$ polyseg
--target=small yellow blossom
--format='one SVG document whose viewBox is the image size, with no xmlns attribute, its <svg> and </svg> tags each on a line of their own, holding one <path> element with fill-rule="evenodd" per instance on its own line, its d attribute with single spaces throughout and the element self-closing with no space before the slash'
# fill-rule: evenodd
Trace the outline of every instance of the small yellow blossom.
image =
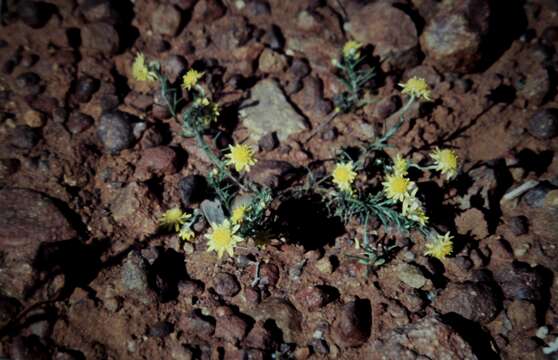
<svg viewBox="0 0 558 360">
<path fill-rule="evenodd" d="M 186 241 L 190 241 L 195 237 L 195 233 L 191 230 L 189 226 L 183 226 L 180 230 L 178 234 L 179 238 Z"/>
<path fill-rule="evenodd" d="M 247 211 L 248 211 L 248 206 L 246 205 L 240 205 L 233 209 L 231 217 L 231 220 L 233 224 L 239 224 L 243 222 L 245 216 Z"/>
<path fill-rule="evenodd" d="M 232 225 L 229 220 L 225 220 L 220 225 L 212 224 L 212 228 L 209 233 L 204 236 L 208 239 L 208 246 L 207 251 L 216 251 L 219 258 L 223 256 L 224 252 L 226 251 L 228 255 L 232 257 L 234 254 L 234 248 L 239 241 L 240 243 L 243 239 L 239 236 L 235 234 L 238 230 L 239 226 L 237 225 Z"/>
<path fill-rule="evenodd" d="M 250 167 L 256 163 L 256 159 L 254 157 L 254 152 L 252 148 L 247 145 L 229 145 L 230 152 L 226 155 L 227 159 L 226 165 L 233 166 L 238 173 L 239 172 L 249 171 Z"/>
<path fill-rule="evenodd" d="M 207 97 L 199 97 L 198 99 L 197 97 L 194 103 L 196 103 L 194 104 L 202 107 L 207 106 L 211 103 Z"/>
<path fill-rule="evenodd" d="M 421 202 L 418 198 L 417 200 L 416 193 L 419 188 L 415 188 L 408 196 L 404 198 L 402 205 L 402 215 L 409 219 L 419 223 L 420 225 L 425 226 L 427 223 L 429 218 L 427 217 Z"/>
<path fill-rule="evenodd" d="M 452 253 L 453 249 L 453 245 L 452 241 L 453 238 L 448 231 L 444 236 L 437 234 L 433 240 L 426 244 L 426 250 L 424 254 L 443 260 Z"/>
<path fill-rule="evenodd" d="M 402 201 L 409 196 L 409 192 L 413 189 L 414 185 L 415 184 L 403 176 L 394 174 L 387 175 L 385 180 L 382 184 L 387 197 L 388 198 L 393 200 Z"/>
<path fill-rule="evenodd" d="M 145 57 L 143 53 L 138 53 L 136 56 L 132 65 L 132 74 L 134 78 L 139 81 L 155 81 L 157 78 L 156 74 L 152 70 L 151 72 L 145 62 Z"/>
<path fill-rule="evenodd" d="M 168 210 L 162 215 L 159 221 L 161 227 L 169 230 L 173 230 L 179 232 L 181 227 L 191 216 L 191 214 L 188 214 L 182 211 L 180 208 L 176 207 Z"/>
<path fill-rule="evenodd" d="M 359 51 L 362 46 L 362 44 L 356 41 L 352 40 L 347 42 L 346 42 L 344 46 L 342 51 L 343 53 L 343 57 L 347 59 L 349 58 L 353 58 L 358 59 L 359 55 Z"/>
<path fill-rule="evenodd" d="M 199 72 L 195 69 L 191 69 L 183 76 L 182 81 L 182 88 L 189 91 L 190 90 L 194 87 L 203 76 L 205 72 Z"/>
<path fill-rule="evenodd" d="M 352 184 L 356 177 L 357 173 L 353 169 L 353 162 L 348 162 L 346 163 L 337 163 L 332 173 L 333 182 L 341 191 L 348 192 L 352 192 Z"/>
<path fill-rule="evenodd" d="M 421 78 L 413 77 L 405 83 L 398 84 L 403 88 L 402 93 L 410 95 L 420 99 L 421 98 L 428 101 L 432 100 L 430 96 L 431 95 L 429 86 L 425 80 Z"/>
<path fill-rule="evenodd" d="M 451 179 L 457 175 L 458 161 L 459 159 L 455 151 L 449 149 L 445 149 L 441 150 L 437 147 L 430 156 L 435 161 L 434 168 L 439 171 L 443 174 L 449 179 Z"/>
<path fill-rule="evenodd" d="M 394 173 L 394 174 L 398 176 L 406 176 L 408 173 L 408 162 L 399 154 L 398 153 L 393 161 L 394 163 L 393 167 Z"/>
</svg>

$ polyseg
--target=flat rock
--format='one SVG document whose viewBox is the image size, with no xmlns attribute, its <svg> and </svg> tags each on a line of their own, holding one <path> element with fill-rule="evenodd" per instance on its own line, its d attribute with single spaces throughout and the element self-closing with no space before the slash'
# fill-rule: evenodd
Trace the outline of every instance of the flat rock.
<svg viewBox="0 0 558 360">
<path fill-rule="evenodd" d="M 298 113 L 288 101 L 279 85 L 276 81 L 270 79 L 266 79 L 257 83 L 252 89 L 250 98 L 243 102 L 240 113 L 244 126 L 249 130 L 251 139 L 256 143 L 266 134 L 274 132 L 277 134 L 279 140 L 283 141 L 289 136 L 308 129 L 307 123 L 304 117 Z"/>
</svg>

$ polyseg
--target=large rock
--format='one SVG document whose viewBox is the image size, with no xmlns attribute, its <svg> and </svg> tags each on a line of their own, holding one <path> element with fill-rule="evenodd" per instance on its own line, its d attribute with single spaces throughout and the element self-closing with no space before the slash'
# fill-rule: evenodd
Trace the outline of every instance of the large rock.
<svg viewBox="0 0 558 360">
<path fill-rule="evenodd" d="M 288 136 L 306 130 L 308 126 L 305 119 L 290 105 L 276 81 L 270 79 L 266 79 L 259 82 L 252 88 L 251 97 L 242 104 L 242 109 L 240 112 L 244 125 L 249 129 L 251 139 L 257 144 L 260 138 L 269 133 L 275 132 L 281 141 L 285 140 Z"/>
<path fill-rule="evenodd" d="M 374 47 L 374 53 L 382 59 L 395 66 L 401 68 L 412 67 L 418 63 L 418 38 L 416 26 L 408 15 L 393 6 L 387 2 L 377 2 L 368 5 L 357 11 L 350 19 L 350 32 L 356 40 L 364 44 L 372 44 Z"/>
<path fill-rule="evenodd" d="M 380 360 L 396 359 L 400 360 L 431 359 L 458 360 L 476 360 L 477 358 L 473 352 L 471 346 L 455 331 L 436 317 L 425 317 L 417 322 L 397 328 L 384 335 L 379 339 L 370 344 L 370 359 L 375 360 Z"/>
<path fill-rule="evenodd" d="M 105 53 L 108 55 L 113 55 L 118 51 L 120 42 L 119 35 L 115 28 L 110 24 L 103 22 L 93 23 L 83 26 L 81 31 L 82 47 L 86 49 Z"/>
<path fill-rule="evenodd" d="M 482 52 L 483 42 L 489 30 L 490 6 L 486 0 L 458 0 L 441 9 L 426 27 L 421 37 L 422 49 L 437 68 L 447 71 L 466 73 L 476 70 L 482 59 Z"/>
<path fill-rule="evenodd" d="M 476 322 L 487 323 L 494 319 L 499 312 L 502 306 L 501 300 L 498 293 L 494 287 L 487 284 L 481 283 L 466 282 L 461 284 L 454 283 L 450 283 L 446 289 L 435 299 L 433 306 L 443 313 L 457 313 L 465 318 Z"/>
</svg>

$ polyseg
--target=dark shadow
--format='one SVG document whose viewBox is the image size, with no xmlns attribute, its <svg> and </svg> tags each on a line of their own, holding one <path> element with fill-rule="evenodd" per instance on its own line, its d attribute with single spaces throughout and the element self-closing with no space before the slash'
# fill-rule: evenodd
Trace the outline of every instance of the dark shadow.
<svg viewBox="0 0 558 360">
<path fill-rule="evenodd" d="M 304 246 L 305 250 L 312 250 L 322 248 L 326 245 L 333 245 L 336 238 L 344 233 L 344 229 L 343 225 L 338 218 L 332 218 L 328 216 L 329 212 L 319 196 L 313 195 L 308 195 L 301 198 L 290 198 L 281 204 L 277 212 L 277 218 L 275 226 L 277 232 L 282 233 L 290 242 L 300 244 Z"/>
<path fill-rule="evenodd" d="M 466 319 L 455 313 L 449 313 L 442 316 L 441 317 L 444 323 L 452 327 L 471 347 L 474 354 L 480 359 L 500 359 L 500 357 L 493 349 L 492 344 L 494 342 L 489 333 L 483 329 L 479 323 Z"/>
<path fill-rule="evenodd" d="M 535 175 L 540 176 L 545 173 L 552 162 L 554 156 L 554 152 L 550 150 L 542 151 L 537 153 L 530 149 L 522 149 L 516 156 L 520 162 L 516 166 L 524 169 L 528 173 L 533 172 Z"/>
<path fill-rule="evenodd" d="M 132 1 L 128 0 L 120 0 L 118 1 L 112 1 L 111 4 L 116 11 L 118 15 L 117 23 L 115 27 L 120 36 L 120 51 L 123 52 L 129 48 L 133 46 L 136 40 L 139 36 L 139 30 L 135 27 L 131 25 L 133 20 L 135 16 L 134 9 L 134 5 Z"/>
<path fill-rule="evenodd" d="M 178 285 L 181 280 L 186 280 L 188 277 L 185 265 L 185 258 L 184 254 L 179 253 L 171 249 L 167 249 L 162 252 L 153 264 L 148 274 L 151 286 L 158 294 L 162 303 L 168 302 L 177 299 L 179 292 Z"/>
<path fill-rule="evenodd" d="M 516 97 L 516 91 L 514 87 L 507 85 L 501 85 L 496 88 L 492 90 L 488 96 L 489 100 L 495 103 L 502 103 L 509 104 L 513 103 Z"/>
</svg>

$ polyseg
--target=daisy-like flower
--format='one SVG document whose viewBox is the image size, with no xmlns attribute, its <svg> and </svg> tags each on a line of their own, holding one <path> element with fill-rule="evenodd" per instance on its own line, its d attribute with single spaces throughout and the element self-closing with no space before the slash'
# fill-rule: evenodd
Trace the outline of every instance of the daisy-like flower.
<svg viewBox="0 0 558 360">
<path fill-rule="evenodd" d="M 384 188 L 384 191 L 387 197 L 388 198 L 393 200 L 402 201 L 409 196 L 409 192 L 414 188 L 414 183 L 407 178 L 403 176 L 394 174 L 388 174 L 382 184 Z"/>
<path fill-rule="evenodd" d="M 254 157 L 254 151 L 250 146 L 246 145 L 238 144 L 240 145 L 229 145 L 230 152 L 226 155 L 227 160 L 226 164 L 230 166 L 234 166 L 235 170 L 239 172 L 249 171 L 250 167 L 256 163 L 256 159 Z"/>
<path fill-rule="evenodd" d="M 420 225 L 425 226 L 429 218 L 427 217 L 421 202 L 416 196 L 417 188 L 416 188 L 403 200 L 402 207 L 402 215 L 409 219 L 419 223 Z"/>
<path fill-rule="evenodd" d="M 183 76 L 182 81 L 182 88 L 189 91 L 190 90 L 194 87 L 203 76 L 205 72 L 199 72 L 195 69 L 191 69 Z"/>
<path fill-rule="evenodd" d="M 145 62 L 145 57 L 143 53 L 138 53 L 136 56 L 132 65 L 132 74 L 134 78 L 139 81 L 154 81 L 158 78 L 155 73 L 149 69 Z"/>
<path fill-rule="evenodd" d="M 359 55 L 359 51 L 362 46 L 362 44 L 356 41 L 352 40 L 346 42 L 344 46 L 342 51 L 343 55 L 343 57 L 347 59 L 349 58 L 353 58 L 358 59 Z"/>
<path fill-rule="evenodd" d="M 393 170 L 395 175 L 402 176 L 406 176 L 408 173 L 408 162 L 399 154 L 398 153 L 393 161 Z"/>
<path fill-rule="evenodd" d="M 453 249 L 453 245 L 452 241 L 453 238 L 448 231 L 444 236 L 437 234 L 433 240 L 426 244 L 426 250 L 424 254 L 443 260 L 452 253 Z"/>
<path fill-rule="evenodd" d="M 234 248 L 239 241 L 240 243 L 243 239 L 235 233 L 238 231 L 239 225 L 232 225 L 229 220 L 224 220 L 220 225 L 212 224 L 211 232 L 205 235 L 208 240 L 208 246 L 207 251 L 216 251 L 220 260 L 226 250 L 228 255 L 232 257 L 234 254 Z"/>
<path fill-rule="evenodd" d="M 241 224 L 243 221 L 247 211 L 248 211 L 248 206 L 246 205 L 240 205 L 233 209 L 231 216 L 231 222 L 234 224 Z"/>
<path fill-rule="evenodd" d="M 190 228 L 189 226 L 182 226 L 178 234 L 179 238 L 186 241 L 190 241 L 194 238 L 195 234 Z"/>
<path fill-rule="evenodd" d="M 159 220 L 161 227 L 169 230 L 173 230 L 179 232 L 181 227 L 191 216 L 191 214 L 188 214 L 182 211 L 180 208 L 176 207 L 168 210 L 164 213 Z"/>
<path fill-rule="evenodd" d="M 429 86 L 425 80 L 417 77 L 413 77 L 405 83 L 398 84 L 403 88 L 402 93 L 405 94 L 416 97 L 416 98 L 421 99 L 421 98 L 428 101 L 432 100 L 430 96 L 431 95 Z"/>
<path fill-rule="evenodd" d="M 353 162 L 347 162 L 345 163 L 337 163 L 332 173 L 333 182 L 340 190 L 348 193 L 352 192 L 352 184 L 356 177 L 357 173 L 353 169 Z"/>
<path fill-rule="evenodd" d="M 449 179 L 451 179 L 457 175 L 458 163 L 459 159 L 455 151 L 450 149 L 442 149 L 436 148 L 430 156 L 435 161 L 434 168 L 439 171 L 443 174 Z"/>
</svg>

